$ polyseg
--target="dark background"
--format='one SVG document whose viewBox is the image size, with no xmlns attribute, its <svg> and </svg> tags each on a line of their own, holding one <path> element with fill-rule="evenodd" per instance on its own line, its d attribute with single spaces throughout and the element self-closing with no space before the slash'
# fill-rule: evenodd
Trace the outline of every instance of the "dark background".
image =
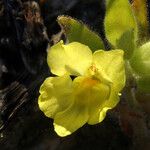
<svg viewBox="0 0 150 150">
<path fill-rule="evenodd" d="M 115 112 L 109 112 L 104 121 L 100 124 L 92 126 L 86 125 L 74 133 L 70 136 L 63 138 L 58 137 L 53 130 L 52 120 L 45 117 L 39 109 L 37 104 L 38 92 L 39 87 L 46 77 L 51 76 L 46 61 L 46 52 L 48 41 L 53 45 L 52 35 L 57 34 L 60 30 L 60 28 L 56 21 L 57 16 L 65 14 L 81 20 L 89 26 L 101 36 L 105 42 L 105 38 L 103 30 L 103 22 L 105 10 L 104 0 L 43 0 L 35 1 L 36 5 L 33 1 L 19 0 L 0 0 L 0 108 L 1 112 L 0 125 L 1 125 L 0 132 L 0 149 L 3 150 L 128 150 L 136 149 L 135 144 L 132 140 L 132 135 L 124 133 L 120 126 L 119 115 Z M 40 16 L 36 16 L 34 12 L 37 12 Z M 130 134 L 130 127 L 129 132 Z"/>
</svg>

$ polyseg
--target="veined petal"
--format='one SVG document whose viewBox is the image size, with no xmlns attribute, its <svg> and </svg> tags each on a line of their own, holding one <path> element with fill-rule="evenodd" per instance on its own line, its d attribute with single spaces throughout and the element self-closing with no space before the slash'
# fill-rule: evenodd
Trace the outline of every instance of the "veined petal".
<svg viewBox="0 0 150 150">
<path fill-rule="evenodd" d="M 109 86 L 102 83 L 98 84 L 97 86 L 93 87 L 92 92 L 90 96 L 91 96 L 89 104 L 89 118 L 88 123 L 91 124 L 96 124 L 100 122 L 99 117 L 97 118 L 95 118 L 100 109 L 103 105 L 108 99 L 110 95 L 110 88 Z"/>
<path fill-rule="evenodd" d="M 80 87 L 82 86 L 86 87 L 82 84 L 82 81 L 86 78 L 82 76 L 78 76 L 80 77 L 75 78 L 73 82 L 73 91 L 72 96 L 74 99 L 74 101 L 70 107 L 64 111 L 57 114 L 54 119 L 54 126 L 56 133 L 60 136 L 65 136 L 69 135 L 81 127 L 87 122 L 88 118 L 88 102 L 89 104 L 88 98 L 85 92 L 86 90 L 83 88 Z"/>
<path fill-rule="evenodd" d="M 74 90 L 76 98 L 79 100 L 80 100 L 80 104 L 86 105 L 84 106 L 88 108 L 88 111 L 89 117 L 87 122 L 90 124 L 95 124 L 100 122 L 99 117 L 100 114 L 99 111 L 109 98 L 110 97 L 111 89 L 111 85 L 108 84 L 108 85 L 102 82 L 98 79 L 92 76 L 85 76 L 83 77 L 77 77 L 74 81 L 73 83 L 75 90 Z M 96 114 L 98 116 L 95 118 Z"/>
<path fill-rule="evenodd" d="M 119 100 L 118 92 L 117 94 L 115 90 L 112 85 L 111 90 L 110 96 L 107 100 L 106 98 L 105 100 L 100 106 L 95 108 L 95 112 L 89 117 L 88 124 L 92 125 L 102 122 L 104 119 L 108 110 L 111 109 L 112 109 L 118 104 Z"/>
<path fill-rule="evenodd" d="M 72 82 L 71 78 L 67 75 L 63 75 L 65 76 L 57 77 L 51 77 L 46 79 L 42 85 L 40 89 L 40 93 L 41 95 L 39 96 L 38 103 L 40 108 L 44 113 L 47 117 L 54 118 L 54 117 L 56 114 L 57 113 L 63 111 L 72 104 L 72 99 L 71 95 L 72 91 Z"/>
<path fill-rule="evenodd" d="M 50 68 L 52 73 L 56 75 L 60 76 L 66 73 L 70 73 L 68 74 L 73 75 L 79 76 L 77 75 L 83 75 L 86 70 L 87 70 L 90 65 L 92 61 L 92 53 L 88 46 L 82 44 L 77 42 L 73 42 L 69 44 L 65 45 L 64 45 L 62 41 L 57 44 L 51 47 L 48 52 L 48 59 L 47 57 L 48 64 Z"/>
<path fill-rule="evenodd" d="M 98 71 L 104 74 L 105 73 L 111 80 L 112 81 L 117 92 L 121 91 L 125 84 L 125 71 L 124 67 L 123 52 L 122 50 L 114 50 L 108 51 L 98 50 L 100 51 L 96 51 L 93 55 L 93 62 L 95 65 L 97 69 L 98 67 Z"/>
<path fill-rule="evenodd" d="M 109 109 L 113 109 L 118 103 L 120 99 L 119 96 L 119 92 L 118 94 L 113 86 L 112 87 L 112 88 L 110 96 L 108 100 L 106 101 L 105 102 L 99 111 L 100 111 L 99 120 L 100 122 L 103 121 L 104 117 L 105 119 L 106 114 Z"/>
<path fill-rule="evenodd" d="M 54 119 L 54 127 L 57 134 L 62 137 L 72 134 L 72 133 L 81 127 L 87 122 L 88 118 L 88 107 L 87 107 L 84 105 L 80 104 L 80 100 L 76 99 L 72 105 L 68 109 L 63 112 L 57 113 Z"/>
<path fill-rule="evenodd" d="M 113 108 L 118 104 L 119 100 L 119 94 L 120 93 L 116 92 L 115 87 L 112 86 L 110 96 L 108 100 L 106 101 L 105 102 L 103 105 L 104 108 L 112 109 Z M 101 109 L 101 111 L 102 111 L 102 110 Z"/>
<path fill-rule="evenodd" d="M 59 136 L 66 136 L 72 133 L 82 126 L 88 121 L 89 117 L 89 116 L 93 116 L 95 115 L 95 111 L 100 108 L 100 106 L 104 103 L 107 98 L 109 98 L 110 91 L 109 86 L 106 85 L 101 83 L 100 81 L 91 77 L 83 76 L 82 76 L 75 78 L 75 80 L 73 82 L 73 88 L 74 88 L 73 92 L 74 100 L 74 104 L 69 108 L 63 112 L 58 113 L 54 119 L 54 122 L 55 130 Z"/>
</svg>

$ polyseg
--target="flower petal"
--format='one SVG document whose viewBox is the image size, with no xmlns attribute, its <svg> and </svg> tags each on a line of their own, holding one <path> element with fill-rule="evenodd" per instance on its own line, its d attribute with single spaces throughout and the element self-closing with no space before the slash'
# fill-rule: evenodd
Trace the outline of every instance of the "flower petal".
<svg viewBox="0 0 150 150">
<path fill-rule="evenodd" d="M 123 51 L 121 50 L 114 50 L 108 51 L 98 50 L 100 51 L 96 51 L 93 55 L 93 62 L 98 69 L 98 70 L 104 74 L 105 73 L 112 81 L 117 92 L 121 91 L 125 84 L 125 72 L 123 56 Z"/>
<path fill-rule="evenodd" d="M 48 64 L 51 69 L 51 72 L 56 75 L 60 76 L 66 73 L 70 73 L 68 74 L 73 75 L 79 76 L 77 75 L 83 75 L 84 73 L 90 65 L 92 61 L 92 53 L 88 46 L 82 44 L 77 42 L 73 42 L 67 45 L 64 45 L 62 41 L 57 44 L 51 47 L 48 52 L 48 59 L 47 57 Z"/>
<path fill-rule="evenodd" d="M 57 77 L 51 77 L 46 79 L 42 85 L 40 89 L 40 93 L 41 95 L 39 96 L 38 103 L 40 108 L 44 113 L 47 117 L 54 118 L 55 114 L 64 110 L 72 104 L 71 91 L 72 93 L 72 82 L 71 78 L 67 75 L 63 75 L 65 76 Z"/>
<path fill-rule="evenodd" d="M 96 117 L 96 120 L 94 119 L 97 113 L 98 111 L 99 113 L 99 110 L 108 99 L 110 95 L 110 90 L 109 86 L 101 83 L 101 84 L 98 85 L 92 89 L 91 98 L 89 104 L 89 118 L 88 123 L 91 124 L 95 124 L 100 122 L 99 118 L 97 119 Z"/>
<path fill-rule="evenodd" d="M 111 91 L 110 90 L 110 85 L 105 84 L 101 82 L 102 81 L 98 79 L 94 77 L 94 78 L 90 76 L 90 77 L 85 76 L 83 77 L 79 76 L 81 77 L 77 77 L 73 82 L 74 88 L 75 88 L 74 92 L 76 97 L 80 103 L 81 106 L 81 104 L 86 105 L 84 106 L 88 108 L 88 111 L 89 117 L 87 122 L 93 124 L 99 123 L 100 122 L 99 118 L 100 112 L 99 114 L 99 109 L 101 109 L 104 103 L 105 104 L 108 100 L 110 96 Z M 97 113 L 98 111 L 98 116 L 95 121 L 93 119 Z"/>
<path fill-rule="evenodd" d="M 87 122 L 88 118 L 88 107 L 87 107 L 81 103 L 80 102 L 79 100 L 75 100 L 73 104 L 68 109 L 63 112 L 57 113 L 54 119 L 54 127 L 57 134 L 62 137 L 72 134 L 72 133 L 81 127 Z"/>
<path fill-rule="evenodd" d="M 80 77 L 75 78 L 73 82 L 73 92 L 72 96 L 74 97 L 74 102 L 71 107 L 66 110 L 63 112 L 58 113 L 54 119 L 54 122 L 55 130 L 59 136 L 66 136 L 72 133 L 82 126 L 88 121 L 89 115 L 89 107 L 93 100 L 93 95 L 95 98 L 95 93 L 99 96 L 100 99 L 101 97 L 98 89 L 96 89 L 94 90 L 98 92 L 92 92 L 92 87 L 97 84 L 99 84 L 99 81 L 91 80 L 93 79 L 86 77 L 82 76 L 78 76 Z M 91 102 L 90 104 L 88 103 Z M 100 101 L 99 102 L 100 104 Z"/>
<path fill-rule="evenodd" d="M 92 125 L 95 124 L 99 123 L 103 121 L 105 117 L 107 112 L 109 109 L 113 109 L 118 103 L 119 102 L 119 98 L 118 93 L 116 93 L 113 87 L 112 87 L 109 99 L 106 99 L 104 103 L 101 103 L 103 104 L 99 107 L 97 107 L 96 106 L 95 111 L 92 116 L 91 114 L 90 117 L 88 121 L 88 124 Z"/>
</svg>

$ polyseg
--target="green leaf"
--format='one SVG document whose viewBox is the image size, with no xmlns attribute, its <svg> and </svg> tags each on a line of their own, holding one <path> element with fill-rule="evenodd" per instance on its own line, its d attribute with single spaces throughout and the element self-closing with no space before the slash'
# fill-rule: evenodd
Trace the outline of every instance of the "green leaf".
<svg viewBox="0 0 150 150">
<path fill-rule="evenodd" d="M 130 61 L 130 63 L 134 71 L 140 76 L 145 76 L 150 75 L 150 42 L 148 42 L 146 43 L 140 47 L 135 51 L 133 56 Z"/>
<path fill-rule="evenodd" d="M 150 75 L 148 76 L 140 77 L 137 81 L 137 86 L 139 90 L 146 93 L 150 93 Z"/>
<path fill-rule="evenodd" d="M 130 4 L 128 0 L 106 0 L 106 13 L 104 23 L 106 37 L 113 47 L 120 49 L 123 49 L 125 52 L 125 57 L 128 58 L 132 55 L 133 51 L 136 46 L 137 34 L 137 24 L 134 17 Z"/>
<path fill-rule="evenodd" d="M 92 31 L 85 25 L 81 22 L 79 22 L 79 21 L 67 16 L 59 16 L 58 18 L 58 22 L 64 31 L 69 41 L 69 43 L 72 42 L 79 42 L 83 44 L 88 45 L 93 52 L 96 50 L 101 49 L 105 49 L 104 46 L 102 39 L 94 32 Z"/>
</svg>

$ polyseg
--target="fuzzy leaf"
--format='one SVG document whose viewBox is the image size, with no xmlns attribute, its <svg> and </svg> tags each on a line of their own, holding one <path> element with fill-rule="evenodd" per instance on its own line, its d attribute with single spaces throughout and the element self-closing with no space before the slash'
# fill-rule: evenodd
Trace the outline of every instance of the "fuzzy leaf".
<svg viewBox="0 0 150 150">
<path fill-rule="evenodd" d="M 137 25 L 131 8 L 130 4 L 128 0 L 106 0 L 106 12 L 104 24 L 106 37 L 111 44 L 116 48 L 125 50 L 125 57 L 128 58 L 131 56 L 133 51 L 136 46 L 137 34 Z"/>
<path fill-rule="evenodd" d="M 145 76 L 150 75 L 150 42 L 148 42 L 146 43 L 140 47 L 135 51 L 133 56 L 130 61 L 130 63 L 135 72 L 140 76 Z"/>
<path fill-rule="evenodd" d="M 79 21 L 67 16 L 59 16 L 58 18 L 58 22 L 64 31 L 69 41 L 69 43 L 72 42 L 79 42 L 83 44 L 88 45 L 93 52 L 96 50 L 100 49 L 104 49 L 104 45 L 102 40 L 96 33 L 92 31 L 85 25 L 81 22 L 79 22 Z"/>
<path fill-rule="evenodd" d="M 137 82 L 137 86 L 139 90 L 143 92 L 150 93 L 150 74 L 149 76 L 145 76 L 138 79 Z"/>
</svg>

